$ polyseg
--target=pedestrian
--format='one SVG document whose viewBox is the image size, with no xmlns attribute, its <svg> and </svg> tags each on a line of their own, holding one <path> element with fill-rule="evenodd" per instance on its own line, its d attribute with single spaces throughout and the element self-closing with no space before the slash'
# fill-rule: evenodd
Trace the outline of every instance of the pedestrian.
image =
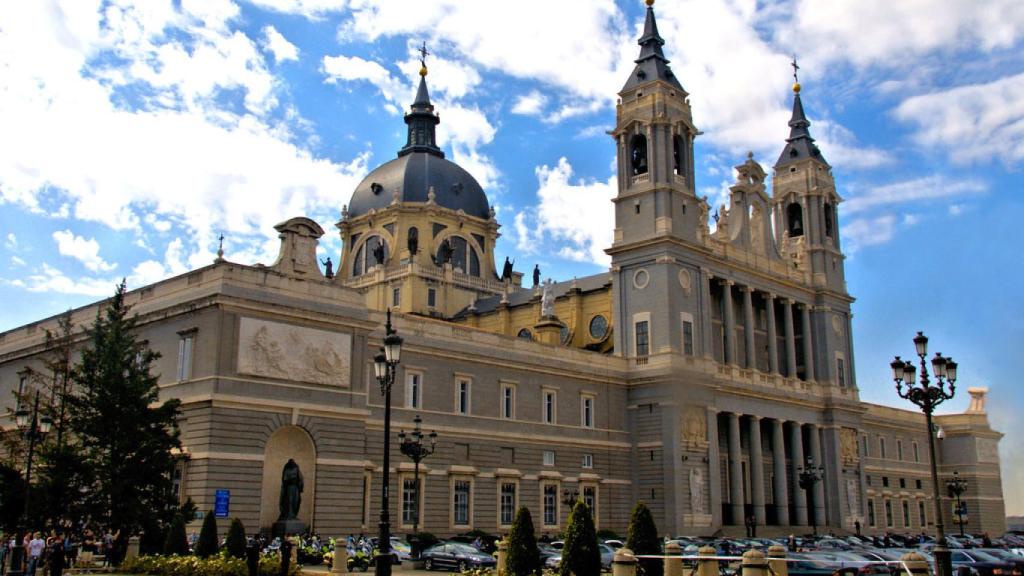
<svg viewBox="0 0 1024 576">
<path fill-rule="evenodd" d="M 49 576 L 62 576 L 65 565 L 65 544 L 62 535 L 58 534 L 54 539 L 47 551 L 47 564 Z"/>
<path fill-rule="evenodd" d="M 46 542 L 42 538 L 42 534 L 39 532 L 35 532 L 33 537 L 28 543 L 27 547 L 29 558 L 29 564 L 26 572 L 27 576 L 35 576 L 36 569 L 42 559 L 42 555 L 45 548 Z"/>
<path fill-rule="evenodd" d="M 5 573 L 5 566 L 7 543 L 7 537 L 5 533 L 0 529 L 0 576 L 3 576 Z"/>
</svg>

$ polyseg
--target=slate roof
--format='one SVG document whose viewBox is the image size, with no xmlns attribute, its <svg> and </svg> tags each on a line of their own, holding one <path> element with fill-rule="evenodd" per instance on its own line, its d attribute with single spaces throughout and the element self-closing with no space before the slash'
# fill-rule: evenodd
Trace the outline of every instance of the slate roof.
<svg viewBox="0 0 1024 576">
<path fill-rule="evenodd" d="M 610 280 L 607 272 L 601 273 L 576 279 L 576 285 L 579 290 L 584 293 L 600 290 L 610 285 Z M 509 307 L 515 307 L 530 304 L 535 297 L 540 298 L 541 291 L 539 287 L 537 289 L 531 288 L 522 289 L 508 294 Z M 477 300 L 474 304 L 477 314 L 485 314 L 495 311 L 501 303 L 502 295 L 497 295 Z M 556 282 L 553 286 L 553 293 L 556 299 L 566 296 L 572 287 L 573 281 Z M 471 313 L 468 307 L 455 314 L 455 319 L 466 317 Z"/>
<path fill-rule="evenodd" d="M 791 163 L 811 158 L 828 165 L 808 130 L 810 123 L 805 114 L 802 103 L 798 85 L 795 89 L 792 117 L 789 123 L 791 132 L 786 145 L 774 167 L 777 169 Z"/>
<path fill-rule="evenodd" d="M 656 80 L 662 80 L 676 87 L 681 91 L 685 91 L 668 65 L 670 61 L 665 57 L 662 48 L 665 42 L 658 32 L 653 8 L 648 6 L 643 34 L 638 42 L 641 47 L 640 56 L 635 60 L 636 66 L 621 91 L 624 92 L 635 88 L 643 84 Z"/>
</svg>

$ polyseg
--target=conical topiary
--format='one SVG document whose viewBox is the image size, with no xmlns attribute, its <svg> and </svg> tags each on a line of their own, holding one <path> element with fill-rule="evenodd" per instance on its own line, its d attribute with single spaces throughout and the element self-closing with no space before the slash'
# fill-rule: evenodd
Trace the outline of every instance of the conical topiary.
<svg viewBox="0 0 1024 576">
<path fill-rule="evenodd" d="M 540 572 L 541 567 L 540 558 L 531 515 L 529 509 L 523 506 L 516 513 L 508 538 L 508 546 L 506 568 L 506 573 L 510 576 L 531 576 Z"/>
<path fill-rule="evenodd" d="M 219 540 L 217 530 L 216 518 L 213 511 L 209 511 L 205 516 L 195 551 L 196 556 L 204 559 L 217 554 L 219 550 Z"/>
<path fill-rule="evenodd" d="M 586 576 L 600 574 L 602 566 L 596 533 L 590 508 L 582 500 L 578 500 L 574 506 L 568 520 L 562 552 L 562 559 L 558 571 L 561 576 Z"/>
<path fill-rule="evenodd" d="M 657 529 L 650 511 L 642 502 L 638 502 L 633 509 L 628 530 L 628 536 L 625 545 L 636 555 L 658 555 L 662 554 L 661 540 L 658 536 Z M 663 572 L 663 561 L 659 559 L 643 558 L 639 562 L 645 576 L 661 576 Z"/>
<path fill-rule="evenodd" d="M 230 524 L 226 539 L 225 545 L 228 555 L 237 558 L 244 559 L 246 555 L 247 540 L 243 523 L 238 518 L 234 518 Z"/>
<path fill-rule="evenodd" d="M 180 514 L 176 514 L 173 519 L 164 542 L 163 551 L 164 555 L 178 555 L 183 556 L 189 554 L 189 551 L 184 520 Z"/>
</svg>

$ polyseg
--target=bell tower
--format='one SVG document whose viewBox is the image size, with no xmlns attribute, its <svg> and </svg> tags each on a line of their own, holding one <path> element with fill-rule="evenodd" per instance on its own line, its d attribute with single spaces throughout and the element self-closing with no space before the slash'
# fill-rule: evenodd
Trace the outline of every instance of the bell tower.
<svg viewBox="0 0 1024 576">
<path fill-rule="evenodd" d="M 694 127 L 687 93 L 672 71 L 662 49 L 664 42 L 657 29 L 652 0 L 647 0 L 646 17 L 643 34 L 639 40 L 641 50 L 632 72 L 620 92 L 616 112 L 616 128 L 611 133 L 617 143 L 618 194 L 614 201 L 616 206 L 616 225 L 613 247 L 624 246 L 661 236 L 671 236 L 692 242 L 696 241 L 700 209 L 694 190 L 693 142 L 699 131 Z"/>
</svg>

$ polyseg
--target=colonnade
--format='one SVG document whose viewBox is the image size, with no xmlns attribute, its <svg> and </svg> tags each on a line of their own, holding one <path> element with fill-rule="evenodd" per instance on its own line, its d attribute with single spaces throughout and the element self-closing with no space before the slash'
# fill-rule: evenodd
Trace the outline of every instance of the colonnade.
<svg viewBox="0 0 1024 576">
<path fill-rule="evenodd" d="M 768 358 L 768 372 L 773 375 L 782 373 L 791 378 L 797 377 L 797 360 L 796 331 L 793 312 L 794 307 L 800 312 L 802 352 L 805 369 L 804 380 L 815 380 L 812 331 L 811 324 L 811 305 L 797 302 L 787 297 L 780 297 L 770 292 L 758 291 L 763 299 L 766 319 Z M 733 293 L 734 281 L 718 278 L 710 281 L 717 281 L 722 288 L 724 309 L 723 320 L 724 344 L 723 360 L 725 364 L 739 365 L 737 335 L 737 323 Z M 754 297 L 756 289 L 750 286 L 741 285 L 744 335 L 744 361 L 741 367 L 757 370 L 757 357 Z M 776 300 L 780 300 L 782 307 L 782 326 L 784 346 L 784 366 L 780 366 L 778 322 L 776 315 Z"/>
<path fill-rule="evenodd" d="M 728 494 L 723 494 L 723 502 L 727 496 L 732 524 L 743 524 L 748 514 L 752 514 L 758 526 L 768 524 L 767 509 L 774 507 L 774 524 L 810 525 L 810 514 L 814 514 L 817 526 L 826 526 L 826 514 L 824 482 L 816 482 L 810 504 L 805 490 L 800 487 L 800 472 L 808 456 L 813 459 L 815 467 L 825 465 L 820 438 L 821 431 L 819 425 L 729 412 L 720 414 L 725 421 Z M 770 436 L 771 470 L 767 472 L 762 433 Z M 772 477 L 771 503 L 768 505 L 768 479 Z M 744 474 L 743 461 L 748 461 L 748 473 Z M 749 447 L 745 455 L 742 449 L 745 443 Z M 721 426 L 713 426 L 713 430 L 722 430 Z M 749 500 L 747 496 L 747 482 L 749 482 Z M 826 475 L 836 472 L 826 469 Z"/>
</svg>

